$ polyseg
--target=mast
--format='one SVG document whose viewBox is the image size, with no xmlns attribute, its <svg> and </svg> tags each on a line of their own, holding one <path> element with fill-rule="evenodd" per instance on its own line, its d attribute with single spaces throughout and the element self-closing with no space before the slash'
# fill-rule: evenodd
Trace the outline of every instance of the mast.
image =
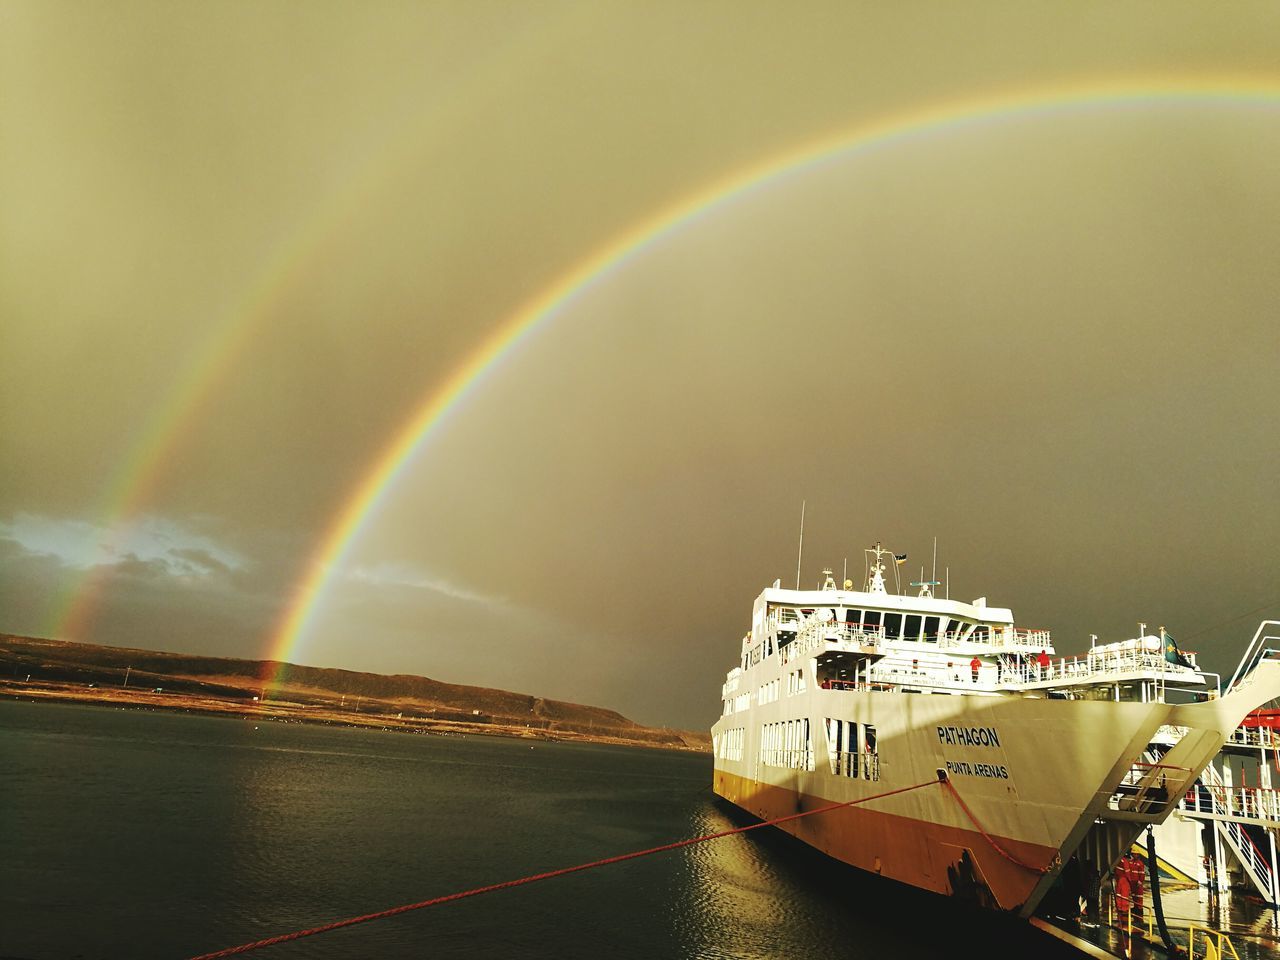
<svg viewBox="0 0 1280 960">
<path fill-rule="evenodd" d="M 806 501 L 802 500 L 802 509 L 800 527 L 799 547 L 797 563 L 796 584 L 796 590 L 800 589 L 801 564 L 803 549 L 803 537 L 804 523 L 805 505 Z"/>
</svg>

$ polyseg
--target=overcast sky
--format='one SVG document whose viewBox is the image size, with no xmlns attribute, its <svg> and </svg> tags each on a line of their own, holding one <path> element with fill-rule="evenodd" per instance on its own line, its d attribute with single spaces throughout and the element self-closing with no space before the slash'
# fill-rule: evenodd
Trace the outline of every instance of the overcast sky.
<svg viewBox="0 0 1280 960">
<path fill-rule="evenodd" d="M 828 157 L 713 206 L 599 276 L 497 363 L 415 453 L 329 579 L 293 657 L 307 664 L 422 675 L 613 707 L 644 723 L 707 727 L 759 590 L 777 578 L 794 583 L 801 502 L 807 504 L 803 582 L 815 585 L 825 564 L 861 580 L 863 548 L 882 539 L 916 580 L 936 543 L 952 597 L 1011 607 L 1022 625 L 1052 628 L 1060 653 L 1163 625 L 1216 669 L 1229 673 L 1260 618 L 1278 615 L 1280 376 L 1280 7 L 1270 3 L 198 3 L 2 3 L 0 7 L 0 407 L 0 631 L 205 654 L 263 657 L 331 522 L 416 409 L 521 309 L 584 260 L 666 209 L 752 168 L 882 121 L 1037 91 L 1185 92 L 984 115 Z"/>
</svg>

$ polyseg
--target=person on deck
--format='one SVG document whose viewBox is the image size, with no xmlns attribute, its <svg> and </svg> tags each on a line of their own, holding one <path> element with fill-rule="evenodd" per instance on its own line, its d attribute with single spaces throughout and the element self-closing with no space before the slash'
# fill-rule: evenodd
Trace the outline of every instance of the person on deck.
<svg viewBox="0 0 1280 960">
<path fill-rule="evenodd" d="M 1051 660 L 1043 648 L 1037 656 L 1036 660 L 1038 676 L 1039 679 L 1044 679 L 1047 677 L 1051 663 Z"/>
<path fill-rule="evenodd" d="M 981 661 L 976 655 L 970 663 L 972 678 L 972 682 L 977 683 L 979 676 L 979 672 L 981 665 Z"/>
</svg>

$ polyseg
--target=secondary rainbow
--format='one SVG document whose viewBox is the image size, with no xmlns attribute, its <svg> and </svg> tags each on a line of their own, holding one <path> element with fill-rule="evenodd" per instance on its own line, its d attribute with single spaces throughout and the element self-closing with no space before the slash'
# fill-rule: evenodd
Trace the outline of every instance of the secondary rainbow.
<svg viewBox="0 0 1280 960">
<path fill-rule="evenodd" d="M 344 227 L 387 186 L 412 168 L 443 128 L 468 115 L 474 100 L 500 96 L 500 84 L 546 56 L 548 38 L 580 16 L 572 8 L 561 15 L 540 20 L 536 27 L 508 32 L 454 80 L 453 86 L 438 89 L 429 102 L 414 100 L 412 116 L 385 131 L 382 141 L 371 143 L 348 177 L 334 180 L 343 185 L 296 223 L 289 223 L 259 260 L 265 265 L 252 284 L 218 318 L 209 334 L 189 352 L 188 362 L 177 365 L 172 387 L 152 410 L 125 455 L 107 477 L 93 515 L 101 519 L 108 541 L 123 543 L 138 523 L 197 418 L 210 408 L 219 390 L 237 370 L 238 360 L 325 249 L 325 244 L 342 237 Z M 68 579 L 50 596 L 45 615 L 48 636 L 80 640 L 109 578 L 113 566 L 102 563 Z"/>
<path fill-rule="evenodd" d="M 581 292 L 677 229 L 760 186 L 773 184 L 837 157 L 961 128 L 968 124 L 1002 121 L 1057 112 L 1142 107 L 1157 103 L 1218 102 L 1243 105 L 1253 103 L 1273 108 L 1280 100 L 1280 75 L 1217 75 L 1198 77 L 1137 77 L 1072 83 L 1006 95 L 950 100 L 867 122 L 809 142 L 732 173 L 635 224 L 573 266 L 519 308 L 443 383 L 434 385 L 333 518 L 295 589 L 269 646 L 267 658 L 282 662 L 294 657 L 327 585 L 401 473 L 437 428 L 510 352 Z"/>
</svg>

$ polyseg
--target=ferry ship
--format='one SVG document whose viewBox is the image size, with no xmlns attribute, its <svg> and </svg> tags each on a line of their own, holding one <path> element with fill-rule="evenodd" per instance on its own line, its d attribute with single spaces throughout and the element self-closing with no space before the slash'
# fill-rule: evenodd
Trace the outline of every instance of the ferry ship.
<svg viewBox="0 0 1280 960">
<path fill-rule="evenodd" d="M 714 792 L 755 817 L 766 820 L 838 861 L 925 890 L 1031 918 L 1053 891 L 1078 890 L 1082 877 L 1105 877 L 1146 829 L 1165 820 L 1250 711 L 1280 696 L 1280 661 L 1258 649 L 1223 691 L 1221 678 L 1198 667 L 1195 653 L 1183 653 L 1163 630 L 1112 643 L 1097 643 L 1078 656 L 1059 656 L 1048 631 L 1018 628 L 1008 608 L 935 596 L 936 581 L 915 581 L 916 596 L 889 591 L 885 573 L 905 560 L 878 543 L 867 551 L 867 578 L 862 590 L 835 582 L 829 569 L 817 590 L 787 589 L 777 580 L 757 597 L 739 658 L 722 687 L 723 713 L 713 726 Z"/>
</svg>

